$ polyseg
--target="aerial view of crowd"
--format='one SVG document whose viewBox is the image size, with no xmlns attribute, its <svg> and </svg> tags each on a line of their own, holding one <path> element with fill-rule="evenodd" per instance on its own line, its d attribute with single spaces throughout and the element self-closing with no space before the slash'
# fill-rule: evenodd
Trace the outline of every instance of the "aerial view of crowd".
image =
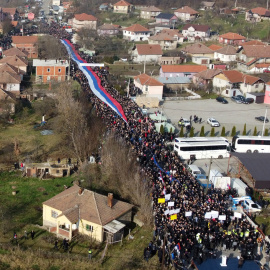
<svg viewBox="0 0 270 270">
<path fill-rule="evenodd" d="M 127 123 L 120 117 L 106 104 L 100 101 L 91 91 L 87 79 L 73 62 L 72 78 L 80 82 L 81 86 L 89 95 L 90 102 L 94 105 L 97 115 L 102 118 L 108 130 L 112 131 L 119 136 L 123 138 L 137 156 L 142 169 L 151 181 L 153 205 L 154 222 L 153 239 L 145 249 L 144 254 L 146 262 L 156 253 L 160 262 L 165 265 L 172 265 L 177 269 L 182 269 L 188 266 L 193 261 L 200 263 L 210 257 L 215 258 L 217 250 L 239 250 L 243 259 L 254 259 L 262 253 L 263 239 L 259 231 L 251 226 L 246 217 L 235 217 L 233 212 L 229 208 L 229 200 L 230 190 L 227 191 L 211 188 L 206 192 L 186 168 L 185 164 L 180 160 L 178 156 L 167 148 L 166 143 L 174 140 L 174 134 L 167 133 L 161 134 L 155 131 L 155 122 L 142 113 L 137 104 L 127 96 L 120 95 L 107 80 L 108 71 L 104 68 L 94 67 L 94 71 L 101 80 L 102 85 L 111 96 L 120 103 L 127 119 Z M 51 23 L 45 31 L 58 38 L 71 40 L 71 35 L 63 29 L 56 23 Z M 81 57 L 89 63 L 93 61 L 92 57 L 78 51 Z M 219 213 L 214 217 L 205 217 L 206 213 Z M 80 48 L 76 44 L 74 49 Z M 218 216 L 225 217 L 219 220 Z"/>
</svg>

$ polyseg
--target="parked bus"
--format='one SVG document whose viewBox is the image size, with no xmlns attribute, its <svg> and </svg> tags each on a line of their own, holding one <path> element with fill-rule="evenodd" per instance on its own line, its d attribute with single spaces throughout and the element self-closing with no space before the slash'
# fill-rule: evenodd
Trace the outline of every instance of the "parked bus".
<svg viewBox="0 0 270 270">
<path fill-rule="evenodd" d="M 270 137 L 266 136 L 238 136 L 238 135 L 233 137 L 232 142 L 232 149 L 234 152 L 245 153 L 270 153 Z"/>
<path fill-rule="evenodd" d="M 174 149 L 177 153 L 182 159 L 189 159 L 193 160 L 195 159 L 218 158 L 222 158 L 229 157 L 230 153 L 230 145 L 227 139 L 222 137 L 193 137 L 189 138 L 176 138 L 174 144 Z"/>
</svg>

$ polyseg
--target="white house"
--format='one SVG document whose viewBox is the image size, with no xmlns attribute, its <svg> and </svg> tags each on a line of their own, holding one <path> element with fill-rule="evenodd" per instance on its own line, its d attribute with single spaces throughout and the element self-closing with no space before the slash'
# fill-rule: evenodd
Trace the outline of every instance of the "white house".
<svg viewBox="0 0 270 270">
<path fill-rule="evenodd" d="M 147 97 L 156 97 L 160 100 L 162 100 L 163 92 L 163 83 L 162 83 L 150 76 L 146 74 L 141 74 L 135 77 L 134 78 L 134 82 L 135 86 L 142 90 L 143 94 Z"/>
<path fill-rule="evenodd" d="M 177 9 L 174 13 L 177 17 L 183 21 L 187 21 L 194 20 L 197 16 L 198 18 L 199 13 L 193 9 L 187 6 L 184 6 L 184 7 Z"/>
<path fill-rule="evenodd" d="M 213 87 L 217 89 L 218 91 L 222 93 L 222 95 L 230 97 L 239 94 L 245 94 L 251 92 L 259 92 L 263 90 L 264 90 L 264 86 L 265 84 L 263 80 L 258 77 L 253 76 L 244 74 L 236 70 L 226 70 L 228 71 L 224 71 L 221 73 L 216 75 L 213 79 Z"/>
<path fill-rule="evenodd" d="M 135 50 L 132 51 L 132 58 L 135 63 L 159 63 L 160 59 L 162 55 L 162 50 L 160 45 L 150 44 L 137 44 Z"/>
<path fill-rule="evenodd" d="M 214 58 L 215 60 L 219 60 L 223 62 L 229 62 L 236 61 L 236 51 L 235 47 L 231 46 L 232 45 L 228 45 L 224 47 L 215 51 L 214 54 Z"/>
<path fill-rule="evenodd" d="M 135 24 L 131 26 L 123 29 L 123 39 L 125 39 L 131 41 L 147 41 L 150 36 L 151 31 L 143 26 L 138 24 Z"/>
<path fill-rule="evenodd" d="M 191 38 L 199 37 L 202 39 L 211 37 L 210 36 L 210 27 L 207 25 L 201 25 L 191 24 L 187 24 L 183 27 L 182 32 L 182 33 L 184 37 Z"/>
</svg>

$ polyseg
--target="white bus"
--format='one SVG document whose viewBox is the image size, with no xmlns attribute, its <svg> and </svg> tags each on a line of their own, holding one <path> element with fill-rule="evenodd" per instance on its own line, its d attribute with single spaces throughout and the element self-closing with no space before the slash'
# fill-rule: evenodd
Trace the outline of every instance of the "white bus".
<svg viewBox="0 0 270 270">
<path fill-rule="evenodd" d="M 238 135 L 233 137 L 232 142 L 232 149 L 234 152 L 245 153 L 270 153 L 270 137 L 266 136 L 238 136 Z"/>
<path fill-rule="evenodd" d="M 222 137 L 193 137 L 189 138 L 176 138 L 174 144 L 174 149 L 177 153 L 181 159 L 197 159 L 218 158 L 222 158 L 229 157 L 230 153 L 230 145 L 227 139 Z"/>
</svg>

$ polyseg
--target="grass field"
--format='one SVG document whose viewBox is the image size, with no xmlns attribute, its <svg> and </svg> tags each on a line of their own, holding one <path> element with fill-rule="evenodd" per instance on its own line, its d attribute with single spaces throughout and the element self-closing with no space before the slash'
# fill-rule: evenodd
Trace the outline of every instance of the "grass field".
<svg viewBox="0 0 270 270">
<path fill-rule="evenodd" d="M 90 269 L 85 266 L 89 245 L 93 250 L 93 259 L 91 262 L 91 269 L 149 269 L 148 266 L 155 270 L 157 266 L 157 257 L 152 258 L 148 264 L 143 260 L 143 251 L 151 239 L 151 229 L 144 227 L 130 227 L 132 230 L 130 234 L 134 236 L 134 240 L 129 240 L 125 237 L 122 244 L 110 245 L 103 262 L 100 261 L 105 245 L 106 244 L 92 243 L 85 238 L 77 238 L 70 242 L 70 253 L 66 253 L 63 249 L 56 251 L 53 249 L 55 236 L 35 225 L 42 225 L 42 202 L 43 202 L 64 190 L 64 185 L 70 186 L 75 177 L 70 177 L 51 180 L 41 180 L 34 178 L 23 178 L 17 173 L 0 173 L 0 211 L 1 215 L 0 228 L 0 252 L 1 256 L 0 265 L 0 269 L 14 269 L 21 265 L 20 269 L 48 269 L 53 266 L 57 269 Z M 30 238 L 23 239 L 24 231 L 30 232 L 32 229 L 36 232 L 34 240 Z M 12 241 L 14 231 L 18 234 L 19 249 Z M 14 197 L 11 193 L 15 190 L 18 192 Z M 69 266 L 74 268 L 68 268 Z"/>
</svg>

